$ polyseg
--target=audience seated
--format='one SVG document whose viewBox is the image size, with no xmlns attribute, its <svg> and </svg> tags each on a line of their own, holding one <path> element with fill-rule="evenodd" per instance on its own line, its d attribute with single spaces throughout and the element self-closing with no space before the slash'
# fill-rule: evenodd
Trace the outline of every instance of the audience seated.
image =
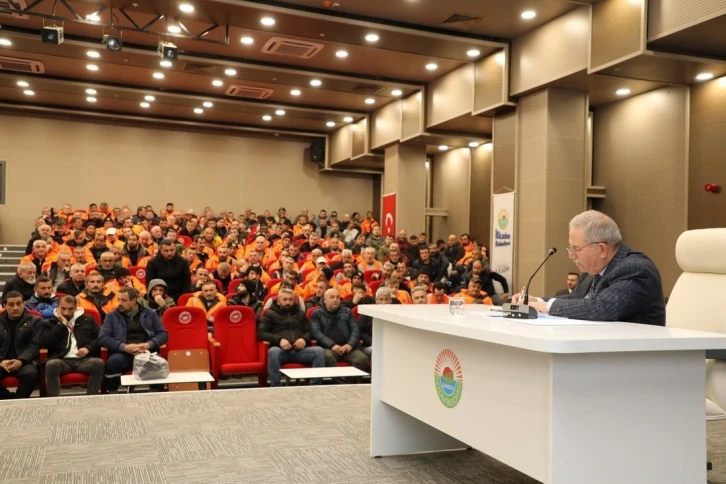
<svg viewBox="0 0 726 484">
<path fill-rule="evenodd" d="M 161 279 L 154 279 L 149 282 L 148 289 L 148 293 L 138 299 L 139 304 L 154 311 L 161 320 L 165 311 L 171 307 L 175 306 L 174 300 L 166 294 L 167 284 Z"/>
<path fill-rule="evenodd" d="M 26 303 L 26 309 L 35 311 L 41 314 L 42 319 L 46 320 L 52 317 L 56 308 L 58 305 L 58 300 L 53 291 L 52 281 L 47 277 L 41 276 L 36 279 L 35 286 L 35 290 L 33 295 Z"/>
<path fill-rule="evenodd" d="M 8 293 L 15 291 L 20 293 L 24 301 L 28 301 L 33 296 L 35 289 L 35 285 L 37 274 L 35 265 L 31 262 L 23 262 L 18 265 L 17 272 L 13 277 L 13 278 L 6 282 L 3 291 L 3 303 L 4 303 Z"/>
<path fill-rule="evenodd" d="M 76 296 L 85 289 L 85 268 L 83 264 L 79 263 L 75 263 L 70 267 L 69 278 L 57 286 L 56 292 L 59 293 L 74 296 Z"/>
<path fill-rule="evenodd" d="M 4 292 L 4 306 L 5 310 L 0 316 L 0 370 L 0 400 L 12 398 L 29 398 L 37 385 L 39 375 L 37 366 L 40 347 L 37 338 L 41 323 L 41 319 L 29 313 L 24 307 L 24 296 L 16 291 Z M 3 379 L 8 376 L 14 377 L 20 382 L 14 394 L 8 391 L 2 383 Z"/>
<path fill-rule="evenodd" d="M 309 325 L 304 312 L 294 302 L 294 294 L 291 288 L 283 287 L 279 291 L 277 300 L 264 313 L 258 329 L 257 336 L 258 340 L 268 342 L 270 346 L 268 353 L 268 370 L 271 386 L 278 386 L 282 383 L 280 370 L 283 365 L 289 363 L 298 363 L 307 364 L 313 367 L 324 367 L 326 363 L 326 356 L 323 348 L 319 346 L 310 346 L 310 332 Z M 311 384 L 319 383 L 319 380 L 312 379 Z"/>
<path fill-rule="evenodd" d="M 255 292 L 257 284 L 250 280 L 245 280 L 238 284 L 234 296 L 228 299 L 227 304 L 229 306 L 245 306 L 251 308 L 255 315 L 255 322 L 259 325 L 263 308 L 263 303 L 256 297 Z"/>
<path fill-rule="evenodd" d="M 358 349 L 360 342 L 360 329 L 352 314 L 351 310 L 341 304 L 340 295 L 336 289 L 328 289 L 324 295 L 324 304 L 318 309 L 313 312 L 311 319 L 311 335 L 325 351 L 325 358 L 326 366 L 337 366 L 338 361 L 343 361 L 363 371 L 367 370 L 369 359 L 363 352 Z"/>
<path fill-rule="evenodd" d="M 78 306 L 84 309 L 93 309 L 99 312 L 102 318 L 105 318 L 106 314 L 110 312 L 118 307 L 118 294 L 112 291 L 104 285 L 104 278 L 100 273 L 94 270 L 89 273 L 85 281 L 85 287 L 77 296 Z"/>
<path fill-rule="evenodd" d="M 227 306 L 227 302 L 225 296 L 219 293 L 217 285 L 211 280 L 203 284 L 201 291 L 194 293 L 194 296 L 189 299 L 186 304 L 187 307 L 196 307 L 203 310 L 205 312 L 210 329 L 214 319 L 214 314 L 219 308 Z"/>
<path fill-rule="evenodd" d="M 60 378 L 69 373 L 79 373 L 88 375 L 89 379 L 86 394 L 91 395 L 98 394 L 103 380 L 104 370 L 104 363 L 100 356 L 100 347 L 98 342 L 99 326 L 92 318 L 84 313 L 83 309 L 77 307 L 76 299 L 72 296 L 68 295 L 62 297 L 52 316 L 41 324 L 39 340 L 41 347 L 48 349 L 48 360 L 45 366 L 45 378 L 48 397 L 56 397 L 60 395 L 61 387 Z"/>
</svg>

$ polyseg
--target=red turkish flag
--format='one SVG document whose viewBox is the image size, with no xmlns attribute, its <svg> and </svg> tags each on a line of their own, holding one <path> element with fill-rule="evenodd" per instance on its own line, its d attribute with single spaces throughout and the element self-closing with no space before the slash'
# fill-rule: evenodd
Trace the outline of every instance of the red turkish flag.
<svg viewBox="0 0 726 484">
<path fill-rule="evenodd" d="M 395 223 L 396 221 L 396 194 L 394 193 L 383 195 L 382 200 L 382 209 L 383 213 L 382 220 L 382 235 L 395 237 L 396 229 Z"/>
</svg>

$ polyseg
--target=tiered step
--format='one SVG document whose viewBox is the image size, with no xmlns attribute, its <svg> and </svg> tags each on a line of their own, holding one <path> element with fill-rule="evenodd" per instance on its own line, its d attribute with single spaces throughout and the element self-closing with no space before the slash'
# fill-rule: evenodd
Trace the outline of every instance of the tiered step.
<svg viewBox="0 0 726 484">
<path fill-rule="evenodd" d="M 25 254 L 26 245 L 0 245 L 0 291 L 2 291 L 6 281 L 10 280 L 17 272 L 17 267 L 20 262 L 20 260 Z"/>
</svg>

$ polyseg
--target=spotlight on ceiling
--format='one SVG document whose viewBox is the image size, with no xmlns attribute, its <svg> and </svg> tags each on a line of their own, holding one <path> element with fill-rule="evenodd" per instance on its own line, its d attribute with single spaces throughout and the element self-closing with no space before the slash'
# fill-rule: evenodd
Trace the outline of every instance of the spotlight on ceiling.
<svg viewBox="0 0 726 484">
<path fill-rule="evenodd" d="M 425 66 L 426 70 L 433 71 L 437 69 L 438 67 L 439 66 L 435 63 L 429 63 Z"/>
<path fill-rule="evenodd" d="M 219 80 L 213 80 L 212 82 L 213 86 L 218 87 L 220 87 L 224 85 L 223 81 Z"/>
<path fill-rule="evenodd" d="M 170 42 L 164 41 L 160 41 L 158 44 L 157 51 L 160 57 L 165 60 L 173 61 L 177 60 L 178 56 L 178 49 L 176 45 Z"/>
<path fill-rule="evenodd" d="M 335 127 L 336 123 L 332 121 L 329 121 L 325 124 L 329 127 Z"/>
<path fill-rule="evenodd" d="M 450 148 L 446 145 L 441 145 L 437 148 L 441 151 L 446 151 Z"/>
<path fill-rule="evenodd" d="M 471 49 L 467 51 L 467 56 L 470 57 L 477 57 L 480 55 L 480 51 L 477 49 Z"/>
<path fill-rule="evenodd" d="M 319 87 L 322 85 L 322 81 L 318 79 L 313 79 L 310 81 L 310 85 L 314 87 Z"/>
<path fill-rule="evenodd" d="M 343 118 L 344 122 L 348 123 L 353 122 L 353 118 L 349 116 Z"/>
<path fill-rule="evenodd" d="M 234 69 L 230 68 L 226 69 L 225 68 L 224 74 L 230 76 L 235 76 L 237 73 L 238 72 Z"/>
<path fill-rule="evenodd" d="M 403 94 L 402 90 L 398 89 L 395 89 L 390 93 L 394 96 L 401 96 Z"/>
<path fill-rule="evenodd" d="M 211 108 L 213 107 L 213 103 L 212 102 L 206 101 L 207 102 L 203 102 L 203 107 L 207 108 Z"/>
<path fill-rule="evenodd" d="M 94 89 L 90 88 L 85 90 L 86 93 L 91 96 L 95 96 L 97 93 L 98 92 Z"/>
<path fill-rule="evenodd" d="M 179 5 L 179 9 L 183 12 L 187 13 L 191 13 L 194 12 L 194 7 L 193 5 L 184 3 Z"/>
<path fill-rule="evenodd" d="M 261 118 L 265 121 L 270 121 L 272 120 L 272 116 L 270 115 L 265 115 Z"/>
<path fill-rule="evenodd" d="M 526 19 L 531 19 L 535 17 L 536 16 L 536 12 L 529 10 L 521 13 L 521 18 Z"/>
<path fill-rule="evenodd" d="M 712 79 L 714 76 L 712 73 L 708 72 L 703 72 L 705 73 L 701 73 L 696 76 L 696 79 L 700 81 L 703 81 Z"/>
<path fill-rule="evenodd" d="M 370 43 L 376 42 L 379 40 L 379 36 L 376 34 L 372 33 L 365 35 L 365 40 L 368 42 L 372 42 Z"/>
<path fill-rule="evenodd" d="M 119 36 L 108 35 L 104 35 L 102 39 L 102 44 L 106 46 L 107 50 L 113 52 L 117 52 L 122 50 L 123 44 L 122 38 Z"/>
<path fill-rule="evenodd" d="M 176 25 L 171 25 L 167 27 L 167 31 L 170 33 L 177 34 L 181 33 L 181 27 L 180 27 Z"/>
<path fill-rule="evenodd" d="M 474 148 L 478 147 L 480 144 L 479 142 L 473 141 L 469 143 L 469 147 Z"/>
<path fill-rule="evenodd" d="M 623 96 L 627 95 L 631 93 L 630 89 L 624 88 L 620 89 L 619 88 L 616 92 L 616 95 Z"/>
<path fill-rule="evenodd" d="M 287 113 L 283 110 L 281 109 L 277 109 L 279 110 L 276 110 L 275 114 L 279 116 L 283 116 Z"/>
<path fill-rule="evenodd" d="M 42 43 L 58 45 L 64 42 L 64 29 L 62 26 L 52 25 L 50 26 L 44 26 L 41 31 L 41 35 Z"/>
<path fill-rule="evenodd" d="M 17 81 L 17 86 L 22 87 L 29 87 L 29 83 L 25 81 Z"/>
<path fill-rule="evenodd" d="M 11 46 L 12 44 L 12 43 L 9 39 L 1 38 L 0 39 L 0 46 Z"/>
</svg>

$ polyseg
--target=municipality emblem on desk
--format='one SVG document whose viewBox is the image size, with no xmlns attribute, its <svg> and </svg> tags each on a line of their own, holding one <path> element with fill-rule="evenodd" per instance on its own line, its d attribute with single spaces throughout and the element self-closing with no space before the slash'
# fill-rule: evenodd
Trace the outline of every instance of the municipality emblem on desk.
<svg viewBox="0 0 726 484">
<path fill-rule="evenodd" d="M 461 365 L 455 353 L 448 349 L 440 351 L 435 363 L 435 387 L 439 398 L 443 405 L 449 408 L 453 408 L 458 404 L 462 394 L 463 386 L 463 374 Z"/>
</svg>

